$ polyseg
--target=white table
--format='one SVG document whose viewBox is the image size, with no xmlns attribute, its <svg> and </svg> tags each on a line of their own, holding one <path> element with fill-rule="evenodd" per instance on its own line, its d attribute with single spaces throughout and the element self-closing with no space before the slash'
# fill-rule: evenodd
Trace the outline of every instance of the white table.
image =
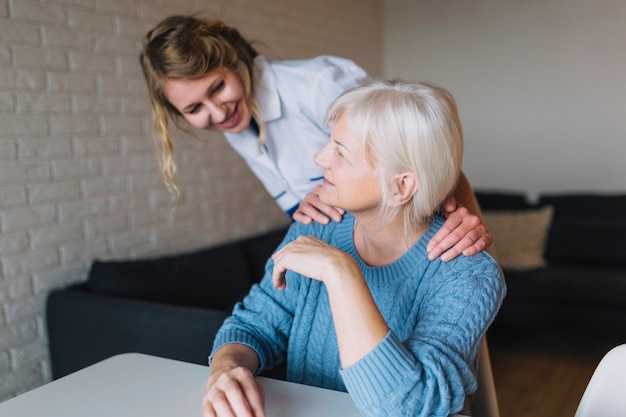
<svg viewBox="0 0 626 417">
<path fill-rule="evenodd" d="M 202 413 L 202 400 L 209 372 L 209 367 L 140 354 L 130 353 L 113 357 L 74 373 L 0 404 L 0 417 L 200 417 Z M 360 415 L 348 394 L 340 392 L 267 378 L 258 377 L 265 390 L 266 414 L 271 417 L 359 417 Z"/>
</svg>

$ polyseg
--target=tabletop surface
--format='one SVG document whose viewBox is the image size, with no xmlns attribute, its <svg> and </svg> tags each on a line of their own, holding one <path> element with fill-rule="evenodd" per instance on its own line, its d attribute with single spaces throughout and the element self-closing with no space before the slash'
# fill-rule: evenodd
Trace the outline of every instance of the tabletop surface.
<svg viewBox="0 0 626 417">
<path fill-rule="evenodd" d="M 0 404 L 0 417 L 113 417 L 200 417 L 202 413 L 202 401 L 209 373 L 209 367 L 135 353 L 115 356 Z M 265 390 L 266 414 L 272 417 L 290 416 L 309 417 L 356 417 L 361 416 L 348 394 L 274 379 L 258 377 Z"/>
<path fill-rule="evenodd" d="M 4 402 L 0 404 L 0 417 L 144 417 L 202 417 L 202 402 L 210 367 L 135 353 L 128 353 L 115 356 Z M 360 417 L 359 412 L 347 393 L 308 386 L 269 378 L 258 377 L 265 390 L 266 416 L 271 417 Z"/>
</svg>

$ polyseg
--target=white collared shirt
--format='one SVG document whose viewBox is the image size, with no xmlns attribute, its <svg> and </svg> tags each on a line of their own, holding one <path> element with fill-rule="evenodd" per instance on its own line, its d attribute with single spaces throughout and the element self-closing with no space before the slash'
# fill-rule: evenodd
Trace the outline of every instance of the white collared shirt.
<svg viewBox="0 0 626 417">
<path fill-rule="evenodd" d="M 330 56 L 321 56 L 308 60 L 279 61 L 271 62 L 259 55 L 255 60 L 256 69 L 254 81 L 254 93 L 261 110 L 266 129 L 266 137 L 263 149 L 259 151 L 257 134 L 250 126 L 239 134 L 225 133 L 228 142 L 244 159 L 254 173 L 283 210 L 289 212 L 321 181 L 323 169 L 313 163 L 313 157 L 327 142 L 329 135 L 323 124 L 327 109 L 334 99 L 345 90 L 362 84 L 367 77 L 366 72 L 351 60 Z"/>
</svg>

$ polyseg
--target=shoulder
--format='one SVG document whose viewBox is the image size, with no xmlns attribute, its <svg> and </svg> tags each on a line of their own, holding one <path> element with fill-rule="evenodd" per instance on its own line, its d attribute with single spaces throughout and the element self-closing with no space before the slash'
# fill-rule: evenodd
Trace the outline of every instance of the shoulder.
<svg viewBox="0 0 626 417">
<path fill-rule="evenodd" d="M 279 83 L 283 81 L 289 83 L 294 79 L 306 79 L 309 84 L 322 84 L 327 83 L 338 84 L 345 88 L 349 88 L 363 83 L 367 77 L 366 71 L 350 59 L 327 55 L 322 55 L 311 59 L 280 61 L 275 61 L 268 63 L 274 72 Z"/>
</svg>

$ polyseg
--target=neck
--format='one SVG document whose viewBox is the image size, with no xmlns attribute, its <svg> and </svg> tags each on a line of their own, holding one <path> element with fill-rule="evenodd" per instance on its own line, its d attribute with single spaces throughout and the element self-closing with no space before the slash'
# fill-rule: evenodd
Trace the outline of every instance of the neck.
<svg viewBox="0 0 626 417">
<path fill-rule="evenodd" d="M 380 217 L 370 218 L 355 217 L 354 242 L 357 251 L 364 262 L 371 266 L 383 266 L 394 262 L 400 258 L 416 243 L 425 230 L 416 231 L 412 233 L 406 233 L 404 226 L 402 216 L 398 214 L 383 226 Z"/>
</svg>

